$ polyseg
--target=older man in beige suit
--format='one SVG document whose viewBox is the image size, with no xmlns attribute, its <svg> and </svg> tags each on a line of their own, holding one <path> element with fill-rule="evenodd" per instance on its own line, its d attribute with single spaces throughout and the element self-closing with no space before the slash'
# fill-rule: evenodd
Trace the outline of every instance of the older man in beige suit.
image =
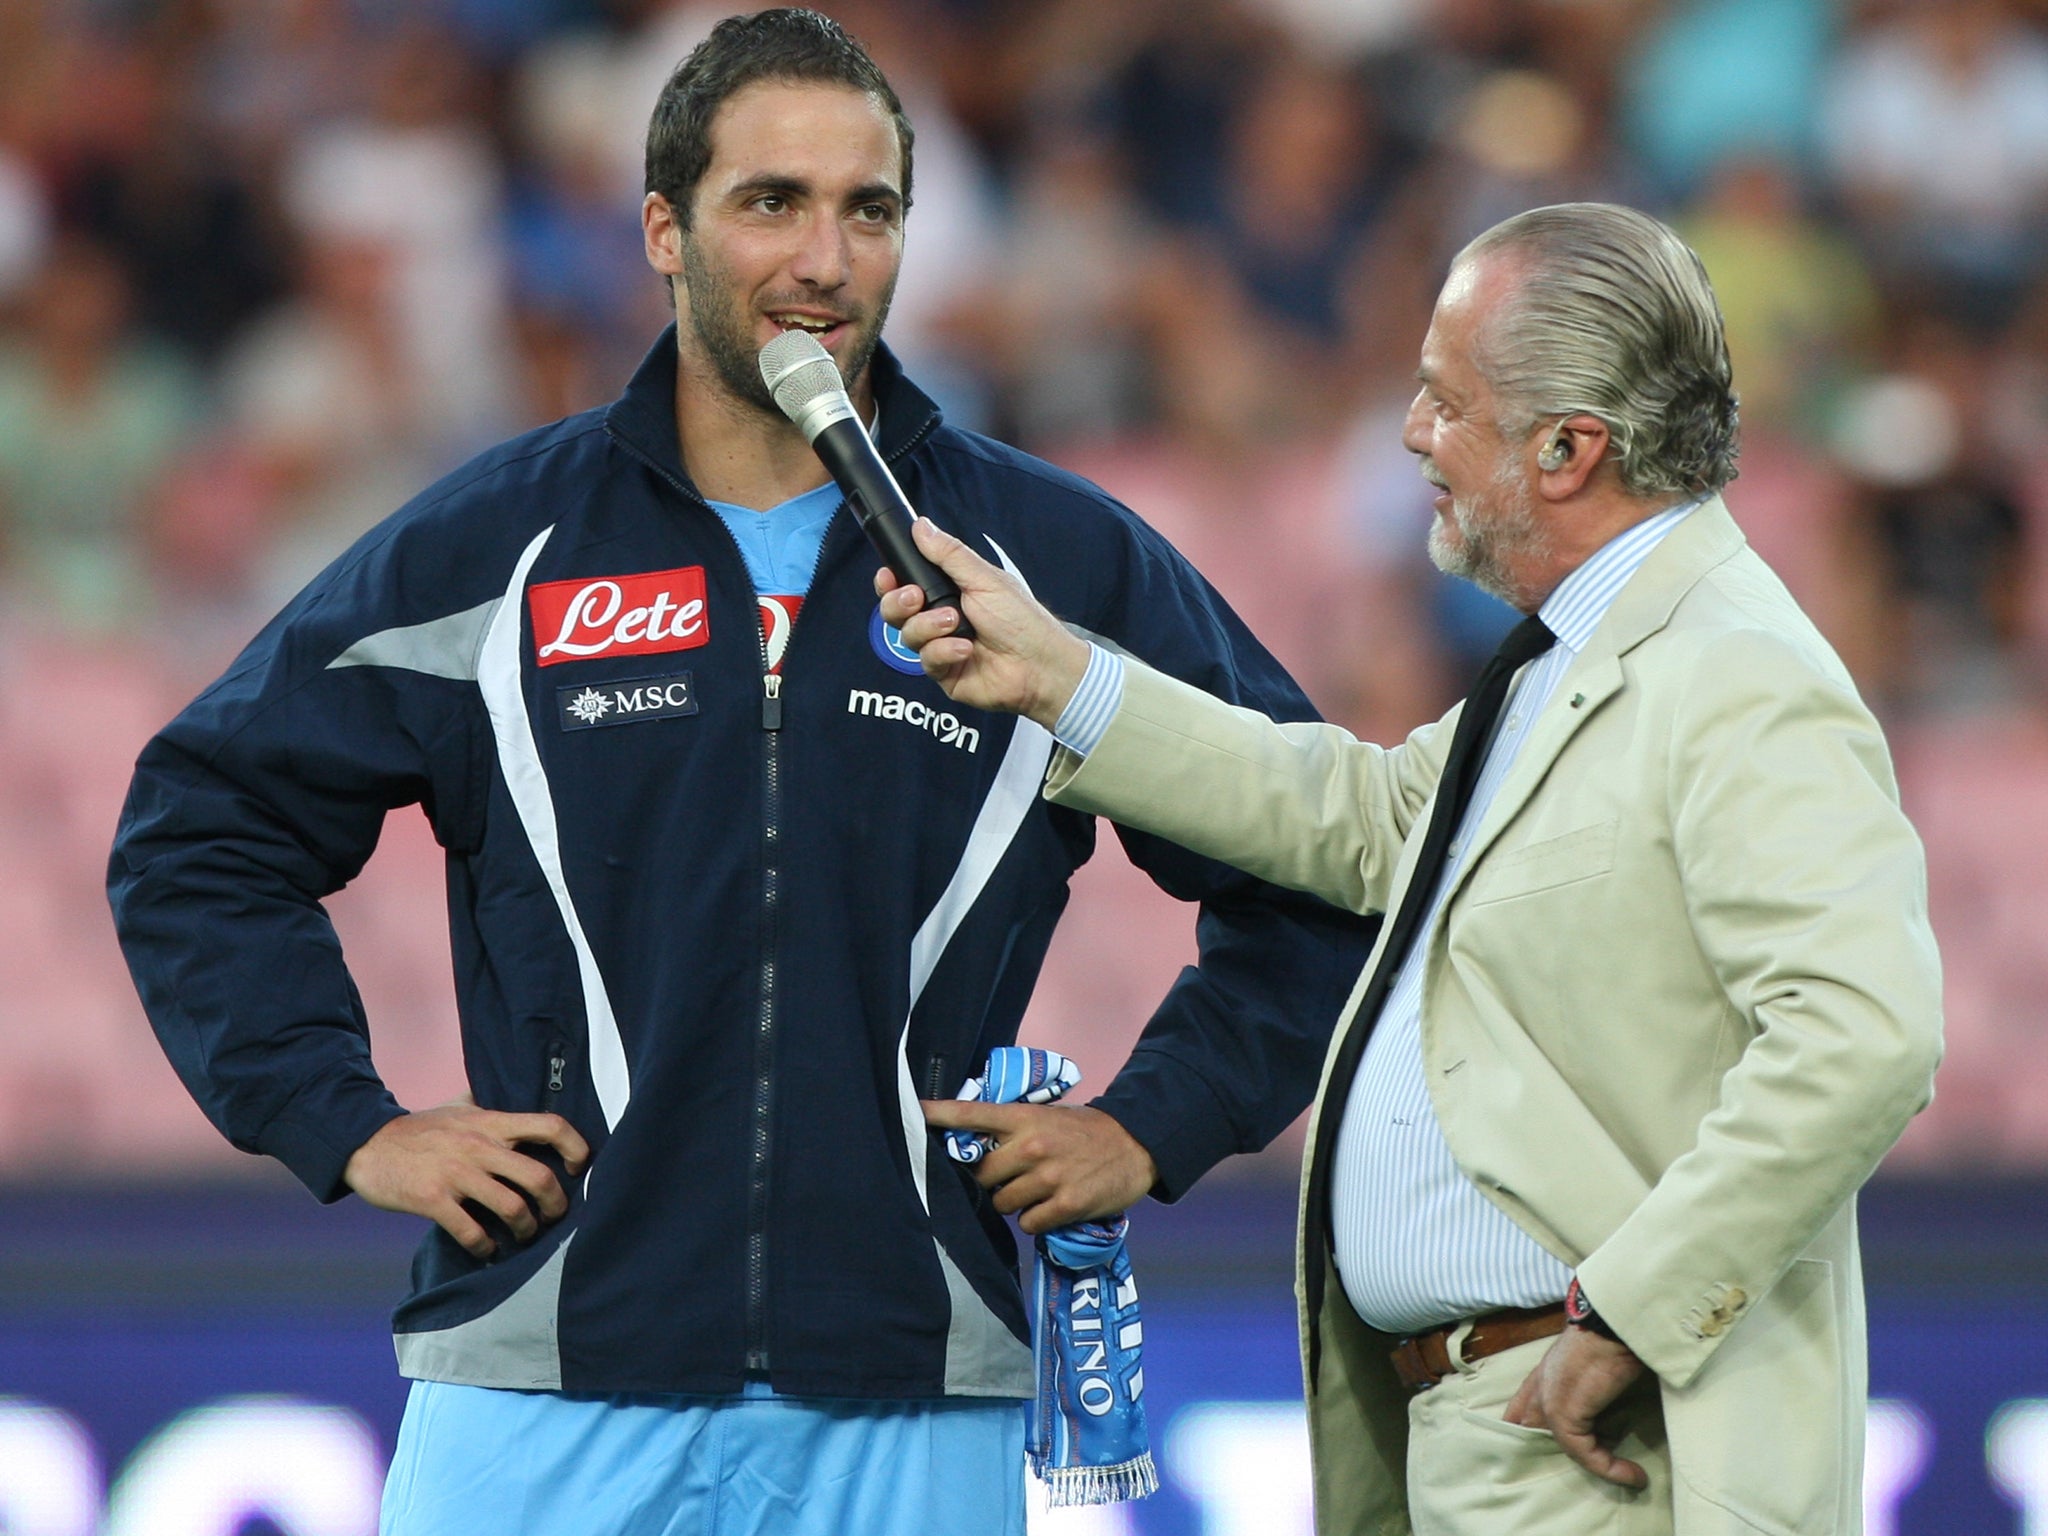
<svg viewBox="0 0 2048 1536">
<path fill-rule="evenodd" d="M 958 582 L 977 637 L 882 577 L 886 614 L 961 703 L 1025 712 L 1062 740 L 1047 793 L 1357 910 L 1391 914 L 1328 1056 L 1303 1185 L 1299 1289 L 1320 1530 L 1326 1533 L 1812 1535 L 1858 1530 L 1867 1367 L 1853 1197 L 1928 1095 L 1940 1047 L 1938 961 L 1926 918 L 1922 850 L 1902 814 L 1883 737 L 1833 652 L 1745 542 L 1717 494 L 1734 473 L 1735 407 L 1718 309 L 1697 258 L 1656 220 L 1602 204 L 1524 213 L 1480 237 L 1455 260 L 1428 333 L 1404 439 L 1439 495 L 1431 555 L 1531 615 L 1462 708 L 1391 749 L 1237 710 L 1067 632 L 1010 579 L 925 523 L 919 541 Z M 929 1118 L 1027 1140 L 1034 1117 L 1019 1110 L 931 1106 Z M 1028 1174 L 998 1192 L 1004 1210 L 1045 1199 Z M 984 1177 L 1000 1187 L 1014 1170 L 996 1153 Z"/>
</svg>

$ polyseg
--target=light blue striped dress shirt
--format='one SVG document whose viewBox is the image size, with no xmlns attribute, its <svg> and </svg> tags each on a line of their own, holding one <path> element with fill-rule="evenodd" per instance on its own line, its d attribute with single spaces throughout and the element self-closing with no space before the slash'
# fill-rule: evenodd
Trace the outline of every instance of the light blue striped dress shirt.
<svg viewBox="0 0 2048 1536">
<path fill-rule="evenodd" d="M 1698 500 L 1658 513 L 1618 535 L 1563 581 L 1538 612 L 1559 640 L 1518 675 L 1427 914 L 1392 987 L 1346 1103 L 1331 1175 L 1335 1259 L 1347 1296 L 1363 1321 L 1386 1332 L 1407 1336 L 1502 1307 L 1546 1305 L 1563 1299 L 1571 1272 L 1481 1194 L 1455 1164 L 1428 1096 L 1421 1058 L 1421 988 L 1426 954 L 1465 848 L 1555 688 L 1628 580 Z M 1083 756 L 1099 742 L 1121 703 L 1124 666 L 1119 658 L 1096 646 L 1081 684 L 1053 729 L 1057 741 Z"/>
<path fill-rule="evenodd" d="M 1116 714 L 1123 694 L 1124 670 L 1122 659 L 1091 641 L 1089 662 L 1079 685 L 1055 724 L 1053 733 L 1057 742 L 1084 757 L 1094 749 Z"/>
</svg>

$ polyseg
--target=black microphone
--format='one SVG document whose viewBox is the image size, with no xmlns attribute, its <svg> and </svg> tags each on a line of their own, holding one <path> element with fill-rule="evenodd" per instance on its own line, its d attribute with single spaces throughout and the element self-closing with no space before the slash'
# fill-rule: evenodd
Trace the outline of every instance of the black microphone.
<svg viewBox="0 0 2048 1536">
<path fill-rule="evenodd" d="M 961 617 L 954 634 L 966 639 L 973 636 L 955 583 L 917 550 L 910 527 L 916 515 L 861 422 L 830 353 L 815 337 L 801 330 L 788 330 L 769 342 L 759 353 L 759 371 L 780 409 L 800 428 L 842 492 L 865 534 L 900 581 L 922 588 L 927 610 L 951 605 Z"/>
</svg>

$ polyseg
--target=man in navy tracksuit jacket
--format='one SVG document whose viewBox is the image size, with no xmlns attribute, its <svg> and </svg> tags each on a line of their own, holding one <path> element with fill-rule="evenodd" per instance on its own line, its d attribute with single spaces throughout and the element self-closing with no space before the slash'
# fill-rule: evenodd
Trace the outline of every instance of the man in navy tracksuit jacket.
<svg viewBox="0 0 2048 1536">
<path fill-rule="evenodd" d="M 893 1397 L 1027 1385 L 1012 1246 L 971 1182 L 911 1120 L 915 1096 L 946 1096 L 1014 1033 L 1094 824 L 1037 798 L 1052 738 L 1015 718 L 960 710 L 876 640 L 875 557 L 847 512 L 835 517 L 777 675 L 767 673 L 756 598 L 732 538 L 681 472 L 669 408 L 677 369 L 669 332 L 617 402 L 507 443 L 432 488 L 364 539 L 273 621 L 228 672 L 143 751 L 112 862 L 112 896 L 130 963 L 166 1050 L 200 1104 L 236 1145 L 282 1159 L 323 1201 L 341 1197 L 347 1158 L 400 1109 L 375 1074 L 366 1025 L 321 901 L 359 872 L 389 811 L 420 803 L 447 852 L 454 962 L 470 1086 L 479 1106 L 564 1115 L 593 1148 L 588 1191 L 532 1244 L 483 1264 L 436 1230 L 397 1321 L 401 1361 L 480 1383 L 618 1391 L 732 1392 L 756 1368 L 793 1393 Z M 1185 972 L 1098 1103 L 1153 1154 L 1162 1195 L 1177 1196 L 1221 1157 L 1265 1143 L 1305 1105 L 1361 941 L 1334 913 L 1149 838 L 1122 833 L 1131 857 L 1176 897 L 1203 902 L 1201 966 Z M 1232 701 L 1300 720 L 1310 706 L 1214 592 L 1159 536 L 1087 482 L 944 421 L 884 350 L 875 360 L 884 454 L 914 505 L 1016 567 L 1049 607 L 1150 662 Z M 660 605 L 663 638 L 618 640 L 632 612 Z M 589 591 L 569 639 L 555 610 Z M 589 723 L 577 711 L 587 691 L 607 712 Z M 516 1296 L 517 1330 L 489 1323 Z"/>
<path fill-rule="evenodd" d="M 733 535 L 686 468 L 708 301 L 700 298 L 613 403 L 505 443 L 421 494 L 326 571 L 141 755 L 109 879 L 124 949 L 165 1050 L 201 1106 L 237 1147 L 278 1157 L 323 1201 L 347 1192 L 435 1217 L 394 1328 L 405 1375 L 473 1387 L 723 1397 L 764 1381 L 787 1397 L 915 1400 L 1028 1397 L 1032 1380 L 1014 1244 L 1002 1216 L 923 1124 L 917 1098 L 948 1095 L 1014 1034 L 1094 824 L 1038 796 L 1053 739 L 1030 722 L 955 708 L 882 627 L 871 582 L 878 562 L 843 507 L 830 519 L 802 600 L 763 604 Z M 1201 964 L 1183 973 L 1095 1108 L 1149 1156 L 1155 1194 L 1173 1199 L 1223 1156 L 1263 1145 L 1309 1101 L 1329 1031 L 1366 948 L 1358 921 L 1147 837 L 1123 833 L 1128 852 L 1165 890 L 1200 905 Z M 1069 621 L 1214 694 L 1285 720 L 1311 716 L 1305 698 L 1203 580 L 1156 534 L 1096 488 L 1011 448 L 958 429 L 877 349 L 857 382 L 878 416 L 878 444 L 912 503 L 1016 572 Z M 417 803 L 446 851 L 453 960 L 472 1107 L 406 1115 L 377 1076 L 365 1017 L 321 902 L 361 870 L 387 813 Z M 862 311 L 799 263 L 772 291 L 806 294 L 835 351 Z M 409 1169 L 450 1169 L 429 1194 L 364 1174 L 371 1153 L 418 1131 Z M 661 223 L 649 249 L 712 239 L 713 205 L 692 232 Z M 791 85 L 772 121 L 846 95 Z M 757 223 L 811 194 L 788 186 Z"/>
</svg>

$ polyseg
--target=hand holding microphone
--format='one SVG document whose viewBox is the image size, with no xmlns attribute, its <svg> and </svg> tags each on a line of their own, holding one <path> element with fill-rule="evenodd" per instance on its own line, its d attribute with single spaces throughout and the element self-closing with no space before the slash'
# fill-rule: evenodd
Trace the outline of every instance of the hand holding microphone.
<svg viewBox="0 0 2048 1536">
<path fill-rule="evenodd" d="M 900 628 L 904 643 L 919 653 L 925 670 L 953 700 L 980 709 L 1022 714 L 1051 730 L 1076 691 L 1089 664 L 1091 647 L 1034 598 L 1018 577 L 981 559 L 963 542 L 921 518 L 912 530 L 919 552 L 957 588 L 975 599 L 979 632 L 967 632 L 957 602 L 942 611 L 915 595 L 915 587 L 889 588 L 878 574 L 876 587 L 884 620 Z"/>
<path fill-rule="evenodd" d="M 812 334 L 790 329 L 762 348 L 758 360 L 762 377 L 781 410 L 801 429 L 844 495 L 863 531 L 900 581 L 922 588 L 927 610 L 949 605 L 960 615 L 953 634 L 970 639 L 974 633 L 961 608 L 958 587 L 917 549 L 910 532 L 916 515 L 861 423 L 830 353 Z"/>
</svg>

